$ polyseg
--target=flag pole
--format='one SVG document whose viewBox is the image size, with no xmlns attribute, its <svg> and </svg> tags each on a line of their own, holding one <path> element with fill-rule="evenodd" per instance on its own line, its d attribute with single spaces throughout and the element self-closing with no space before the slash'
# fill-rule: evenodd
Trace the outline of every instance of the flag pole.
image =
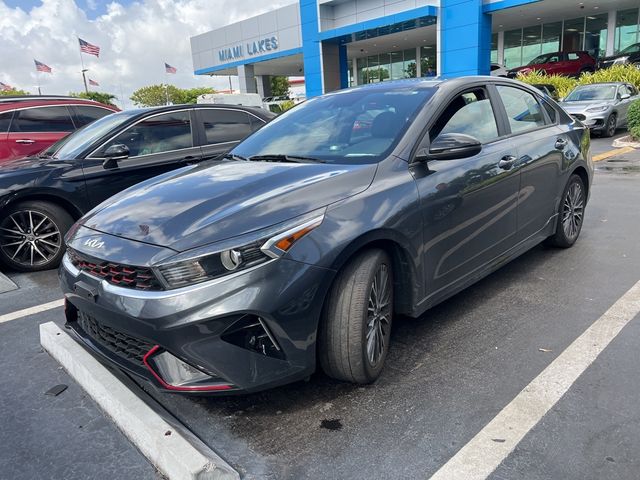
<svg viewBox="0 0 640 480">
<path fill-rule="evenodd" d="M 89 92 L 85 73 L 88 69 L 85 69 L 83 61 L 82 52 L 80 45 L 80 40 L 78 36 L 79 48 L 79 53 L 81 61 L 82 70 L 81 70 L 86 94 L 88 95 Z"/>
<path fill-rule="evenodd" d="M 168 83 L 168 74 L 166 66 L 166 63 L 165 66 L 165 79 L 166 81 L 165 86 L 166 104 L 167 105 L 169 105 Z"/>
<path fill-rule="evenodd" d="M 37 81 L 38 95 L 42 95 L 41 91 L 40 82 L 40 74 L 39 70 L 36 70 L 36 77 Z"/>
</svg>

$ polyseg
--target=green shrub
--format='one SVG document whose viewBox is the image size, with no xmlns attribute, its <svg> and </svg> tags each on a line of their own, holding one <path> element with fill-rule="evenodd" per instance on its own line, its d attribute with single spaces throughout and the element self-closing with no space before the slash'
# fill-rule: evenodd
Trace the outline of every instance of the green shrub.
<svg viewBox="0 0 640 480">
<path fill-rule="evenodd" d="M 636 139 L 640 140 L 640 100 L 637 100 L 631 104 L 628 111 L 628 122 L 629 130 L 632 136 Z"/>
<path fill-rule="evenodd" d="M 559 97 L 562 98 L 566 97 L 577 85 L 576 79 L 558 75 L 548 75 L 539 71 L 535 71 L 527 74 L 519 74 L 517 79 L 528 84 L 548 84 L 553 85 L 556 89 Z"/>
<path fill-rule="evenodd" d="M 585 73 L 580 76 L 578 83 L 581 85 L 606 82 L 623 82 L 630 83 L 636 86 L 636 88 L 640 88 L 640 70 L 634 65 L 614 65 L 614 66 L 604 69 L 599 70 L 594 73 Z"/>
</svg>

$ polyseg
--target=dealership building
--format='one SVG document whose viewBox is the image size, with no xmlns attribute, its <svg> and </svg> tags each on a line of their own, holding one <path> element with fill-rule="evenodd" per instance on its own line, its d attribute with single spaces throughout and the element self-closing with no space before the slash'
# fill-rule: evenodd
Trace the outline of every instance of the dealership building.
<svg viewBox="0 0 640 480">
<path fill-rule="evenodd" d="M 350 86 L 402 78 L 438 75 L 453 76 L 489 74 L 491 62 L 511 68 L 525 64 L 544 52 L 586 50 L 595 57 L 614 54 L 640 41 L 640 14 L 638 0 L 310 0 L 300 0 L 296 3 L 190 38 L 195 75 L 238 75 L 241 92 L 256 92 L 269 97 L 270 76 L 304 76 L 307 98 Z"/>
</svg>

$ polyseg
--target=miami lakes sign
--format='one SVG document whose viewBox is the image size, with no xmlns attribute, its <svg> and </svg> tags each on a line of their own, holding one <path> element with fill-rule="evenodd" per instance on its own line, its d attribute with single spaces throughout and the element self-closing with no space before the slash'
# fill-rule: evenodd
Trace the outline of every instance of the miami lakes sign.
<svg viewBox="0 0 640 480">
<path fill-rule="evenodd" d="M 278 39 L 275 35 L 267 38 L 244 44 L 241 44 L 219 50 L 218 53 L 220 62 L 226 62 L 246 57 L 245 53 L 250 56 L 253 56 L 266 53 L 277 50 L 279 46 L 278 43 Z"/>
</svg>

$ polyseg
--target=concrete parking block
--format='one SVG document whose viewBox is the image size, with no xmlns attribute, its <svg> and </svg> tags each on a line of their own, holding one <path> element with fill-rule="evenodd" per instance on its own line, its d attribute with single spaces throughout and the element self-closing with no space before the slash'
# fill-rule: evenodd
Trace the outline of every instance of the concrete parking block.
<svg viewBox="0 0 640 480">
<path fill-rule="evenodd" d="M 16 284 L 10 280 L 10 279 L 0 272 L 0 294 L 3 293 L 14 290 L 18 288 Z"/>
<path fill-rule="evenodd" d="M 239 474 L 220 457 L 189 433 L 169 422 L 124 384 L 111 372 L 78 344 L 54 322 L 40 324 L 40 342 L 44 349 L 65 368 L 70 375 L 92 398 L 130 440 L 160 472 L 171 480 L 240 480 Z"/>
</svg>

